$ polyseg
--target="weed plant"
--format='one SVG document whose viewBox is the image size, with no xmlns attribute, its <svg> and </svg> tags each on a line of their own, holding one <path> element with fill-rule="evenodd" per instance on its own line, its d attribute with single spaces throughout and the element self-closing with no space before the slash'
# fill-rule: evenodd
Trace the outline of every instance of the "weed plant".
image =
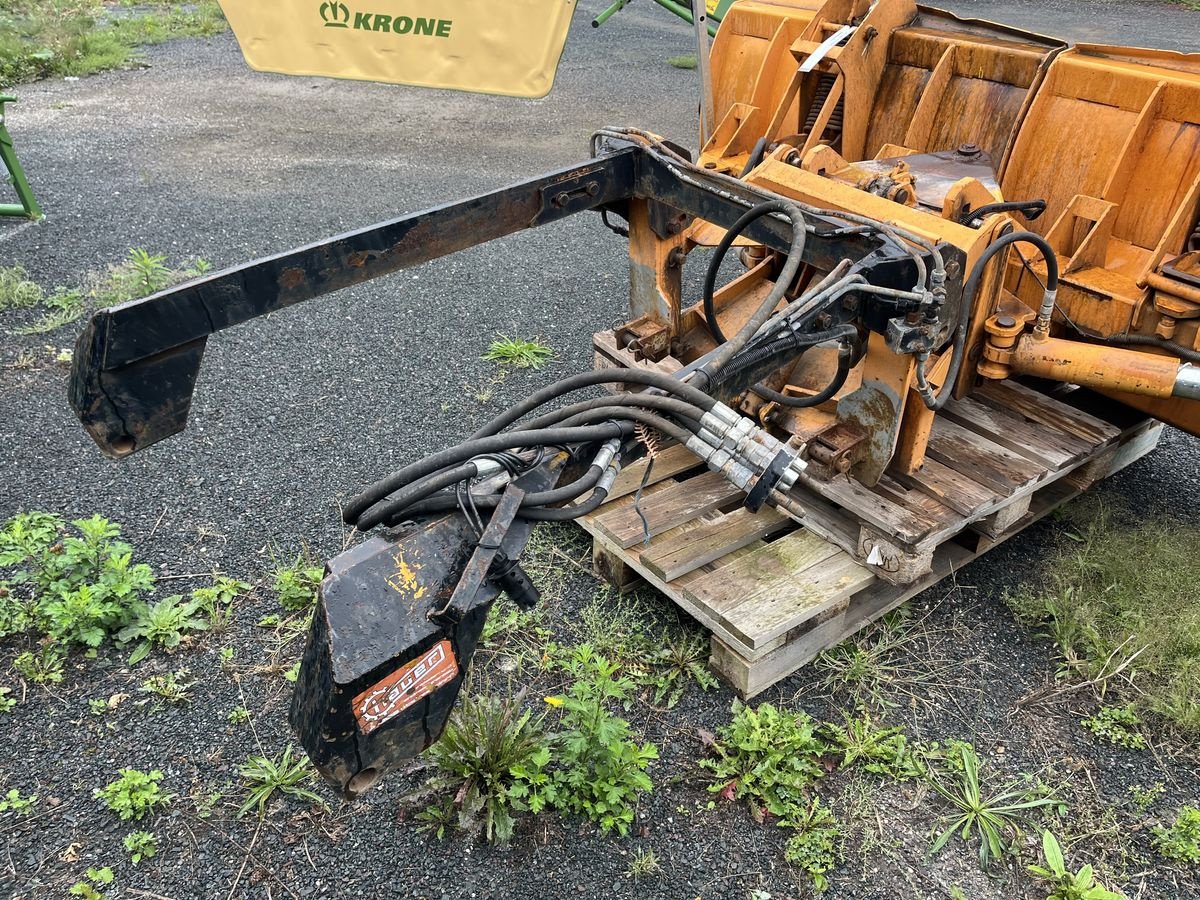
<svg viewBox="0 0 1200 900">
<path fill-rule="evenodd" d="M 305 786 L 313 778 L 313 771 L 304 753 L 293 755 L 293 748 L 289 745 L 276 757 L 270 758 L 260 755 L 252 756 L 239 766 L 239 774 L 248 786 L 247 796 L 238 812 L 239 818 L 254 808 L 260 817 L 265 816 L 267 803 L 276 792 L 280 794 L 319 805 L 324 805 L 323 798 Z"/>
<path fill-rule="evenodd" d="M 1072 512 L 1059 551 L 1047 562 L 1045 583 L 1039 587 L 1027 587 L 1007 596 L 1007 602 L 1021 621 L 1042 627 L 1052 637 L 1062 655 L 1067 674 L 1098 681 L 1102 689 L 1109 686 L 1111 672 L 1127 662 L 1126 679 L 1136 678 L 1137 693 L 1115 686 L 1138 711 L 1153 714 L 1188 735 L 1200 734 L 1200 603 L 1196 602 L 1195 586 L 1200 580 L 1200 559 L 1195 549 L 1200 542 L 1200 527 L 1162 519 L 1134 518 L 1095 500 Z"/>
<path fill-rule="evenodd" d="M 538 340 L 515 338 L 499 335 L 490 344 L 482 359 L 517 368 L 526 368 L 536 370 L 543 368 L 555 355 L 552 348 Z"/>
<path fill-rule="evenodd" d="M 1084 865 L 1077 873 L 1067 870 L 1065 858 L 1057 840 L 1049 830 L 1042 832 L 1042 848 L 1045 865 L 1032 865 L 1027 868 L 1029 872 L 1048 884 L 1051 893 L 1047 894 L 1047 900 L 1123 900 L 1122 895 L 1110 891 L 1097 881 L 1090 865 Z"/>
<path fill-rule="evenodd" d="M 194 4 L 166 2 L 144 4 L 148 8 L 116 14 L 97 0 L 66 2 L 62 0 L 26 0 L 0 7 L 0 88 L 51 76 L 78 76 L 131 65 L 138 46 L 157 43 L 178 36 L 210 36 L 225 30 L 225 23 L 218 5 L 214 0 L 199 0 Z"/>
<path fill-rule="evenodd" d="M 162 792 L 159 784 L 164 774 L 159 770 L 144 772 L 134 769 L 124 769 L 119 772 L 119 777 L 104 787 L 96 790 L 95 795 L 124 821 L 141 819 L 155 808 L 169 803 L 171 797 Z"/>
</svg>

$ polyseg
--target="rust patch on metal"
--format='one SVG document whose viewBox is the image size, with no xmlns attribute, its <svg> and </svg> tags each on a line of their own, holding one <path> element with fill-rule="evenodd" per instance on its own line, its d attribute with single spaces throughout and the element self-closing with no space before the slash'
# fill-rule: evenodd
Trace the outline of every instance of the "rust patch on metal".
<svg viewBox="0 0 1200 900">
<path fill-rule="evenodd" d="M 304 284 L 306 280 L 306 276 L 304 270 L 300 268 L 294 267 L 285 269 L 280 273 L 279 280 L 280 287 L 285 290 L 295 290 Z"/>
</svg>

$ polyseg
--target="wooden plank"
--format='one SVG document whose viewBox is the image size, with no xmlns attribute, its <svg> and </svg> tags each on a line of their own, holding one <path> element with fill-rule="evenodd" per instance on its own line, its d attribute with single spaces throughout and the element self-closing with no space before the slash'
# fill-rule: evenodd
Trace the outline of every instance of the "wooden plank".
<svg viewBox="0 0 1200 900">
<path fill-rule="evenodd" d="M 901 505 L 871 490 L 852 478 L 841 476 L 825 481 L 809 475 L 801 475 L 801 483 L 808 489 L 852 511 L 853 515 L 905 543 L 914 544 L 919 542 L 928 532 L 940 523 L 917 508 Z"/>
<path fill-rule="evenodd" d="M 1019 488 L 1047 474 L 1047 468 L 1029 460 L 945 418 L 939 416 L 933 422 L 927 455 L 935 460 L 1004 495 L 1011 495 Z"/>
<path fill-rule="evenodd" d="M 895 474 L 897 480 L 923 491 L 964 516 L 970 516 L 982 507 L 997 500 L 999 496 L 996 492 L 928 456 L 919 471 L 913 475 Z"/>
<path fill-rule="evenodd" d="M 735 633 L 742 636 L 746 645 L 756 649 L 784 634 L 801 622 L 817 615 L 872 583 L 876 576 L 845 552 L 840 552 L 802 571 L 795 572 L 788 583 L 778 580 L 764 584 L 743 601 L 721 615 L 724 620 Z"/>
<path fill-rule="evenodd" d="M 717 617 L 742 601 L 757 590 L 769 590 L 778 582 L 794 586 L 797 573 L 844 551 L 808 530 L 801 529 L 771 543 L 765 544 L 754 552 L 743 556 L 735 562 L 684 586 L 682 593 L 695 603 L 701 603 Z"/>
<path fill-rule="evenodd" d="M 940 414 L 1008 449 L 1049 469 L 1059 468 L 1072 461 L 1080 458 L 1094 449 L 1094 443 L 1079 438 L 1069 432 L 1050 428 L 1039 424 L 1031 424 L 1028 419 L 1000 407 L 979 402 L 967 397 L 947 404 Z"/>
<path fill-rule="evenodd" d="M 652 537 L 706 513 L 735 503 L 743 495 L 718 472 L 706 472 L 686 481 L 674 483 L 641 503 L 641 516 L 631 502 L 627 507 L 600 514 L 595 520 L 595 527 L 618 547 L 624 549 L 645 541 L 647 533 Z"/>
<path fill-rule="evenodd" d="M 641 554 L 642 560 L 649 569 L 669 582 L 792 524 L 790 519 L 771 508 L 765 507 L 757 513 L 741 508 L 670 540 L 657 540 Z"/>
<path fill-rule="evenodd" d="M 933 497 L 922 491 L 911 488 L 907 485 L 885 474 L 875 488 L 876 493 L 886 497 L 902 507 L 919 511 L 942 526 L 961 520 L 961 515 L 954 509 L 937 498 Z"/>
<path fill-rule="evenodd" d="M 1014 381 L 996 382 L 989 381 L 973 393 L 972 397 L 986 404 L 1009 410 L 1052 429 L 1074 435 L 1095 446 L 1115 439 L 1121 430 L 1097 417 L 1073 407 Z"/>
<path fill-rule="evenodd" d="M 660 452 L 651 468 L 648 486 L 686 472 L 703 464 L 700 460 L 684 446 L 679 444 L 673 444 Z M 643 475 L 650 461 L 648 457 L 643 457 L 624 468 L 619 472 L 608 495 L 607 503 L 635 492 L 641 484 Z"/>
</svg>

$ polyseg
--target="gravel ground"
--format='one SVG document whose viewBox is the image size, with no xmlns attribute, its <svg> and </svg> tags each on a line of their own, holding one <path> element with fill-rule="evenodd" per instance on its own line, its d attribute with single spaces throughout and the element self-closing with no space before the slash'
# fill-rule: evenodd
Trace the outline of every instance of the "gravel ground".
<svg viewBox="0 0 1200 900">
<path fill-rule="evenodd" d="M 119 464 L 102 459 L 65 405 L 65 372 L 49 362 L 29 370 L 9 367 L 21 352 L 72 346 L 78 325 L 37 339 L 5 334 L 0 355 L 0 420 L 12 423 L 0 451 L 0 520 L 27 508 L 112 518 L 163 577 L 221 570 L 251 581 L 305 545 L 322 558 L 343 546 L 336 498 L 465 430 L 539 383 L 591 366 L 590 335 L 621 320 L 626 282 L 624 244 L 590 217 L 502 240 L 233 329 L 210 341 L 187 432 Z M 709 810 L 691 761 L 700 753 L 695 727 L 714 729 L 728 719 L 730 693 L 690 691 L 670 713 L 639 707 L 633 718 L 664 749 L 638 837 L 620 842 L 558 819 L 521 831 L 509 852 L 454 841 L 429 843 L 405 819 L 399 799 L 416 781 L 394 778 L 360 803 L 320 815 L 287 804 L 262 823 L 236 819 L 236 766 L 261 743 L 270 753 L 286 744 L 287 682 L 253 670 L 268 651 L 254 624 L 273 604 L 256 594 L 224 635 L 210 635 L 173 659 L 153 659 L 131 674 L 116 654 L 72 661 L 64 686 L 29 689 L 24 703 L 2 721 L 9 751 L 0 757 L 0 785 L 43 797 L 36 819 L 0 819 L 0 886 L 19 897 L 61 896 L 88 866 L 111 865 L 119 877 L 109 896 L 742 897 L 753 887 L 783 898 L 809 893 L 781 858 L 782 834 L 727 806 Z M 21 263 L 44 285 L 71 284 L 142 246 L 180 261 L 198 254 L 220 267 L 584 159 L 590 130 L 602 124 L 636 124 L 693 144 L 695 74 L 666 66 L 666 57 L 689 51 L 690 30 L 649 4 L 631 7 L 599 31 L 586 26 L 601 3 L 585 0 L 550 97 L 527 101 L 251 73 L 231 37 L 173 42 L 146 52 L 146 69 L 23 86 L 9 123 L 48 220 L 37 227 L 0 222 L 0 264 Z M 1001 771 L 1038 771 L 1096 786 L 1080 827 L 1112 815 L 1127 844 L 1131 896 L 1198 896 L 1187 874 L 1138 861 L 1148 841 L 1130 828 L 1127 787 L 1166 781 L 1172 806 L 1197 799 L 1198 769 L 1175 752 L 1124 754 L 1100 747 L 1074 724 L 1076 710 L 1020 711 L 1013 702 L 1054 676 L 1049 648 L 1017 627 L 999 600 L 1056 536 L 1051 523 L 1030 530 L 915 602 L 926 652 L 916 662 L 935 687 L 894 712 L 920 737 L 971 737 Z M 860 792 L 856 829 L 875 842 L 870 857 L 852 853 L 827 895 L 836 898 L 946 897 L 956 883 L 972 898 L 1027 896 L 1028 884 L 984 879 L 965 849 L 925 857 L 933 815 L 898 788 L 867 785 Z M 1076 39 L 1194 49 L 1200 15 L 1152 3 L 962 2 L 952 8 Z M 162 768 L 179 799 L 153 827 L 160 835 L 160 856 L 133 869 L 119 843 L 126 829 L 90 795 L 126 766 Z M 1168 511 L 1200 523 L 1197 440 L 1172 432 L 1159 451 L 1104 487 L 1154 516 Z M 90 715 L 86 700 L 132 690 L 146 674 L 184 666 L 198 679 L 186 707 L 124 706 L 103 720 Z M 496 369 L 477 358 L 496 332 L 542 336 L 559 354 L 548 370 L 493 382 Z M 787 680 L 763 697 L 836 718 L 844 703 L 811 670 Z M 598 591 L 595 580 L 565 560 L 566 582 L 556 596 L 553 620 L 567 623 Z M 632 853 L 648 846 L 661 859 L 662 874 L 637 883 L 625 875 Z M 219 789 L 228 795 L 213 817 L 201 821 L 187 797 Z M 254 731 L 226 723 L 227 712 L 243 702 L 254 712 Z M 216 655 L 225 644 L 238 649 L 232 679 Z M 579 561 L 587 552 L 568 538 L 565 555 Z M 0 645 L 0 664 L 16 651 Z"/>
</svg>

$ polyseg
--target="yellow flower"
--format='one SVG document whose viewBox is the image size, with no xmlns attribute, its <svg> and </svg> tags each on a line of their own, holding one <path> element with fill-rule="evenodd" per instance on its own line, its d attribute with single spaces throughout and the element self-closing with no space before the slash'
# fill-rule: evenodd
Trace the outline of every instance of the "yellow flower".
<svg viewBox="0 0 1200 900">
<path fill-rule="evenodd" d="M 547 704 L 553 707 L 559 707 L 563 706 L 564 701 L 561 697 L 555 696 L 545 697 L 544 700 Z"/>
</svg>

